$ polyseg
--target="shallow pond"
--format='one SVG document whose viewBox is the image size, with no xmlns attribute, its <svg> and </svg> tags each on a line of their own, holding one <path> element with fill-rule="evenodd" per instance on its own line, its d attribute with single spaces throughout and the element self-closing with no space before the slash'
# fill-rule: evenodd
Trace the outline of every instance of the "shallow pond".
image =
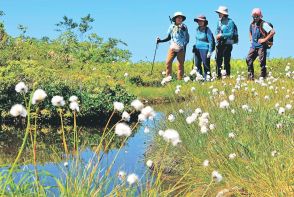
<svg viewBox="0 0 294 197">
<path fill-rule="evenodd" d="M 53 195 L 58 195 L 57 189 L 53 189 L 57 182 L 51 176 L 62 179 L 64 179 L 66 172 L 75 171 L 72 173 L 77 173 L 77 168 L 86 168 L 89 162 L 94 160 L 98 161 L 98 158 L 102 158 L 99 164 L 100 174 L 105 174 L 105 170 L 114 162 L 110 172 L 109 177 L 117 177 L 117 175 L 120 170 L 124 171 L 128 174 L 133 173 L 137 174 L 142 180 L 148 170 L 145 163 L 144 154 L 152 141 L 154 132 L 152 129 L 163 117 L 163 113 L 158 113 L 153 121 L 149 120 L 139 125 L 123 146 L 119 149 L 121 142 L 115 140 L 107 151 L 101 151 L 96 154 L 94 150 L 99 142 L 99 137 L 102 135 L 97 134 L 99 129 L 87 128 L 82 128 L 84 134 L 80 136 L 80 141 L 85 145 L 80 145 L 79 149 L 78 160 L 79 164 L 76 166 L 77 156 L 72 154 L 66 157 L 63 149 L 62 148 L 62 142 L 58 133 L 56 136 L 56 140 L 51 140 L 43 136 L 38 138 L 37 157 L 37 167 L 40 181 L 47 186 L 54 186 L 49 192 Z M 24 129 L 22 130 L 13 127 L 9 129 L 4 125 L 2 125 L 0 131 L 0 172 L 2 173 L 6 172 L 17 156 L 18 150 L 21 145 Z M 19 164 L 17 172 L 14 173 L 16 183 L 17 182 L 25 178 L 29 173 L 31 176 L 30 181 L 33 181 L 35 168 L 32 162 L 32 157 L 31 145 L 28 143 L 18 163 Z M 46 133 L 54 131 L 56 133 L 56 128 L 43 128 L 42 131 Z M 118 179 L 113 178 L 113 182 L 110 181 L 108 190 L 110 191 Z M 150 133 L 145 133 L 146 126 L 150 129 Z M 51 174 L 50 176 L 46 176 L 42 178 L 42 173 Z M 64 165 L 68 163 L 68 166 Z M 10 133 L 15 133 L 14 135 Z"/>
</svg>

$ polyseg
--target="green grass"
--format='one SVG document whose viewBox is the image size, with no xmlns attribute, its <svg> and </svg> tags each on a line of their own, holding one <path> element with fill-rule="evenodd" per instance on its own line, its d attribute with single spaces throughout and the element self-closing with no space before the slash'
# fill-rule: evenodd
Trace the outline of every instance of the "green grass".
<svg viewBox="0 0 294 197">
<path fill-rule="evenodd" d="M 179 146 L 169 148 L 163 158 L 162 153 L 166 147 L 166 142 L 160 137 L 155 137 L 153 150 L 148 157 L 164 168 L 171 169 L 171 173 L 166 173 L 163 181 L 167 189 L 183 178 L 180 182 L 180 188 L 173 194 L 193 196 L 215 196 L 219 192 L 225 189 L 229 190 L 226 195 L 247 196 L 292 196 L 294 189 L 294 140 L 293 136 L 294 128 L 294 109 L 287 110 L 284 115 L 279 115 L 274 104 L 279 103 L 283 108 L 287 104 L 293 104 L 294 98 L 294 82 L 292 78 L 285 77 L 285 71 L 286 61 L 282 66 L 274 60 L 270 64 L 270 69 L 278 80 L 275 82 L 270 78 L 266 87 L 250 81 L 242 81 L 242 87 L 234 93 L 236 99 L 230 103 L 229 109 L 223 109 L 219 107 L 221 101 L 227 100 L 236 84 L 236 69 L 233 78 L 195 86 L 196 90 L 193 96 L 189 101 L 178 104 L 171 104 L 165 112 L 166 116 L 172 114 L 176 116 L 175 122 L 169 122 L 168 120 L 157 128 L 156 132 L 160 129 L 172 128 L 178 131 L 182 142 Z M 191 115 L 197 107 L 210 114 L 209 123 L 215 124 L 215 129 L 210 131 L 206 134 L 201 133 L 198 119 L 190 125 L 186 123 L 186 117 Z M 213 170 L 219 171 L 224 178 L 220 183 L 212 181 L 211 174 Z M 224 92 L 224 95 L 212 95 L 210 86 Z M 250 106 L 251 112 L 246 111 L 241 108 L 245 104 Z M 234 132 L 237 136 L 232 140 L 228 136 L 230 132 Z M 204 167 L 203 163 L 206 158 L 210 162 L 208 167 Z M 228 159 L 231 152 L 237 155 L 235 159 Z M 259 95 L 253 96 L 252 87 Z M 269 96 L 271 100 L 265 100 L 264 96 Z M 283 124 L 282 128 L 277 128 L 277 124 Z M 180 114 L 178 109 L 183 109 L 184 113 Z M 278 88 L 276 92 L 269 87 Z M 273 151 L 277 151 L 276 155 L 272 156 Z M 230 111 L 235 109 L 235 115 Z M 293 63 L 290 70 L 294 70 Z M 186 90 L 190 87 L 181 87 Z M 174 94 L 174 98 L 179 96 Z M 289 94 L 289 98 L 284 97 Z"/>
</svg>

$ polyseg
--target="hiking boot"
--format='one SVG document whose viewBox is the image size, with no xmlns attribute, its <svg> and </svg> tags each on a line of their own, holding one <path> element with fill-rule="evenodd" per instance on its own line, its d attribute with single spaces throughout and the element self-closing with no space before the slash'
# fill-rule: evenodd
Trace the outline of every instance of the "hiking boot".
<svg viewBox="0 0 294 197">
<path fill-rule="evenodd" d="M 254 74 L 252 73 L 248 73 L 248 75 L 247 79 L 253 81 L 254 81 Z"/>
<path fill-rule="evenodd" d="M 266 70 L 262 70 L 260 76 L 261 77 L 263 77 L 265 79 L 267 77 L 267 73 Z"/>
</svg>

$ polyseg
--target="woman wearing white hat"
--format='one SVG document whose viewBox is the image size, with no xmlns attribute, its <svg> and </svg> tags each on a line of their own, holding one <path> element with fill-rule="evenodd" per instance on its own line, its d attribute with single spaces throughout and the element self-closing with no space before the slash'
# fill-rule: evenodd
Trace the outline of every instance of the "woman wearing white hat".
<svg viewBox="0 0 294 197">
<path fill-rule="evenodd" d="M 219 20 L 217 25 L 216 36 L 217 43 L 216 50 L 216 58 L 217 70 L 218 78 L 221 78 L 222 74 L 221 75 L 222 65 L 224 61 L 224 68 L 226 71 L 226 76 L 230 76 L 231 65 L 230 64 L 231 54 L 233 47 L 232 45 L 236 43 L 234 39 L 234 35 L 236 27 L 232 19 L 229 18 L 228 8 L 223 6 L 221 6 L 215 11 L 219 16 Z"/>
<path fill-rule="evenodd" d="M 173 17 L 172 20 L 173 24 L 171 24 L 168 30 L 168 34 L 167 38 L 163 39 L 157 38 L 157 43 L 166 42 L 171 40 L 171 43 L 169 48 L 167 57 L 166 62 L 166 76 L 170 76 L 172 72 L 172 65 L 173 61 L 177 56 L 178 64 L 178 73 L 177 77 L 180 81 L 181 80 L 184 74 L 184 65 L 185 59 L 186 47 L 189 41 L 189 35 L 187 26 L 182 22 L 186 20 L 186 18 L 183 13 L 179 12 L 176 12 Z"/>
</svg>

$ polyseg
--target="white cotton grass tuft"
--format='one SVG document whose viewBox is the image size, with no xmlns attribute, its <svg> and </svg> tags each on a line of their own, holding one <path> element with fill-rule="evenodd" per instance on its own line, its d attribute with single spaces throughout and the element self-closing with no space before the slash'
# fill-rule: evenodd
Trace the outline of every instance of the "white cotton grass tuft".
<svg viewBox="0 0 294 197">
<path fill-rule="evenodd" d="M 37 89 L 34 93 L 32 99 L 32 104 L 34 105 L 39 103 L 43 101 L 47 96 L 46 92 L 45 91 L 41 89 Z"/>
<path fill-rule="evenodd" d="M 208 167 L 209 165 L 209 159 L 208 161 L 207 159 L 203 161 L 203 165 L 204 167 Z"/>
<path fill-rule="evenodd" d="M 114 110 L 121 112 L 124 110 L 124 104 L 120 102 L 115 101 L 113 104 L 114 108 Z"/>
<path fill-rule="evenodd" d="M 65 105 L 65 102 L 63 97 L 61 96 L 57 96 L 59 95 L 55 96 L 51 99 L 51 101 L 52 105 L 57 107 L 61 107 Z"/>
<path fill-rule="evenodd" d="M 136 99 L 137 100 L 133 100 L 131 103 L 131 106 L 137 111 L 141 111 L 144 107 L 144 105 L 140 100 Z"/>
<path fill-rule="evenodd" d="M 228 135 L 228 137 L 233 139 L 234 137 L 235 139 L 236 135 L 234 132 L 230 132 Z"/>
<path fill-rule="evenodd" d="M 146 163 L 146 166 L 150 168 L 154 167 L 153 166 L 153 161 L 152 160 L 148 160 Z"/>
<path fill-rule="evenodd" d="M 64 167 L 66 167 L 67 168 L 69 164 L 68 162 L 64 162 Z"/>
<path fill-rule="evenodd" d="M 171 113 L 168 117 L 168 119 L 170 122 L 174 122 L 175 120 L 175 116 L 172 114 Z"/>
<path fill-rule="evenodd" d="M 139 180 L 138 176 L 135 174 L 133 173 L 129 175 L 128 174 L 127 181 L 129 184 L 129 185 L 133 185 L 133 184 L 138 182 Z"/>
<path fill-rule="evenodd" d="M 115 127 L 115 134 L 117 134 L 119 136 L 124 136 L 129 137 L 131 135 L 132 131 L 131 129 L 127 124 L 123 123 L 118 123 Z"/>
<path fill-rule="evenodd" d="M 164 85 L 171 81 L 172 80 L 172 76 L 168 76 L 164 78 L 163 78 L 161 82 L 162 85 Z"/>
<path fill-rule="evenodd" d="M 208 133 L 209 129 L 208 130 L 207 126 L 201 126 L 200 132 L 203 134 L 204 134 Z"/>
<path fill-rule="evenodd" d="M 190 81 L 190 77 L 188 76 L 186 77 L 184 77 L 184 82 L 188 83 L 186 82 Z"/>
<path fill-rule="evenodd" d="M 10 114 L 14 117 L 19 117 L 17 116 L 25 117 L 27 116 L 27 112 L 24 106 L 20 104 L 17 104 L 13 105 L 10 111 Z"/>
<path fill-rule="evenodd" d="M 147 133 L 145 134 L 150 133 L 150 129 L 147 127 L 144 128 L 144 133 Z"/>
<path fill-rule="evenodd" d="M 179 109 L 179 113 L 182 114 L 184 113 L 184 110 L 183 109 Z"/>
<path fill-rule="evenodd" d="M 281 107 L 278 109 L 278 114 L 283 115 L 285 112 L 285 108 Z"/>
<path fill-rule="evenodd" d="M 70 97 L 69 100 L 71 102 L 78 102 L 78 97 L 74 95 Z"/>
<path fill-rule="evenodd" d="M 195 92 L 196 88 L 195 87 L 191 87 L 191 92 Z"/>
<path fill-rule="evenodd" d="M 125 111 L 122 113 L 122 120 L 128 122 L 130 121 L 130 117 L 131 118 L 129 113 Z"/>
<path fill-rule="evenodd" d="M 119 171 L 118 173 L 118 177 L 120 180 L 124 180 L 126 177 L 126 172 L 124 171 Z"/>
<path fill-rule="evenodd" d="M 162 137 L 163 137 L 165 141 L 172 143 L 173 146 L 179 145 L 177 144 L 181 142 L 179 134 L 176 130 L 171 129 L 167 129 L 164 133 Z"/>
<path fill-rule="evenodd" d="M 234 101 L 235 100 L 235 96 L 233 94 L 229 96 L 229 101 Z"/>
<path fill-rule="evenodd" d="M 274 150 L 271 152 L 271 156 L 274 157 L 275 157 L 279 154 L 278 151 Z"/>
<path fill-rule="evenodd" d="M 72 102 L 71 102 L 69 106 L 72 111 L 76 111 L 79 112 L 80 110 L 79 111 L 79 106 L 78 102 L 74 102 L 76 101 Z"/>
<path fill-rule="evenodd" d="M 292 105 L 290 104 L 286 104 L 285 109 L 287 110 L 291 110 L 292 109 Z"/>
<path fill-rule="evenodd" d="M 124 76 L 126 78 L 130 75 L 127 73 L 125 73 Z"/>
<path fill-rule="evenodd" d="M 15 91 L 18 93 L 24 93 L 24 94 L 28 92 L 28 88 L 25 84 L 24 82 L 19 82 L 15 87 Z"/>
<path fill-rule="evenodd" d="M 226 100 L 220 102 L 220 107 L 221 109 L 225 109 L 229 108 L 229 102 Z"/>
<path fill-rule="evenodd" d="M 164 131 L 163 130 L 159 130 L 158 132 L 159 136 L 163 136 L 164 135 Z"/>
<path fill-rule="evenodd" d="M 229 159 L 231 160 L 235 159 L 237 155 L 235 154 L 237 153 L 233 153 L 229 154 Z"/>
<path fill-rule="evenodd" d="M 223 179 L 222 175 L 217 171 L 215 169 L 212 173 L 212 178 L 217 182 L 221 182 Z"/>
<path fill-rule="evenodd" d="M 156 115 L 156 113 L 152 107 L 148 106 L 144 107 L 141 111 L 141 118 L 145 118 L 145 120 L 150 119 L 148 120 L 153 120 Z"/>
</svg>

